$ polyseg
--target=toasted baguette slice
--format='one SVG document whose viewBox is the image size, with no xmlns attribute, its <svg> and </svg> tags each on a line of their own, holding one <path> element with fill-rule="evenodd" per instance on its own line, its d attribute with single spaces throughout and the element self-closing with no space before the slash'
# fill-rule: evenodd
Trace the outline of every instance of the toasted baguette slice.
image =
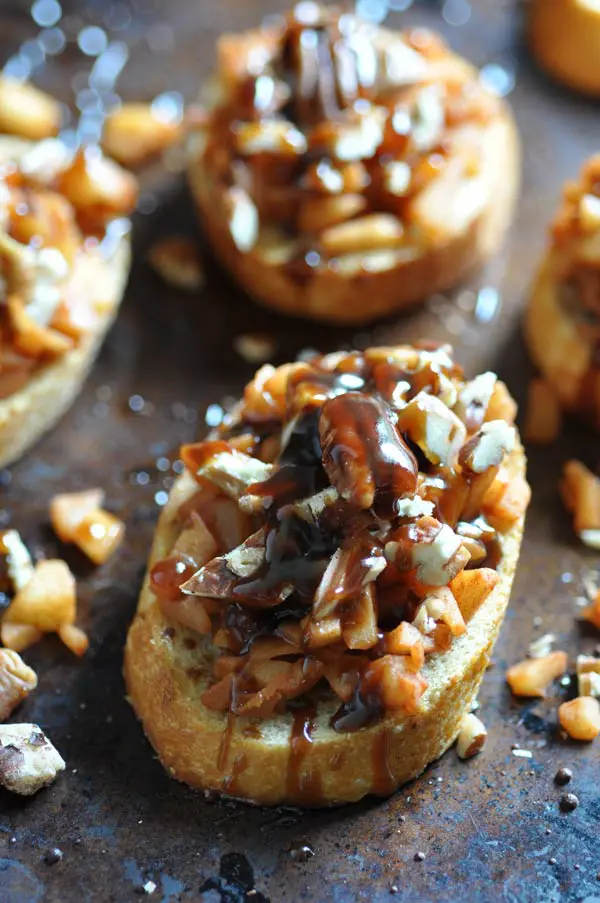
<svg viewBox="0 0 600 903">
<path fill-rule="evenodd" d="M 481 169 L 473 179 L 457 179 L 452 165 L 421 194 L 418 217 L 443 235 L 434 247 L 426 249 L 410 246 L 389 253 L 372 252 L 372 262 L 366 254 L 347 255 L 339 269 L 321 269 L 305 280 L 294 279 L 283 266 L 268 264 L 259 249 L 246 253 L 240 252 L 233 241 L 227 220 L 220 213 L 223 207 L 222 191 L 196 157 L 192 157 L 189 168 L 189 180 L 207 237 L 216 256 L 255 301 L 291 315 L 335 323 L 362 323 L 417 305 L 433 293 L 449 289 L 498 250 L 512 217 L 520 180 L 520 145 L 514 120 L 508 107 L 503 104 L 499 115 L 486 129 L 482 137 Z"/>
<path fill-rule="evenodd" d="M 475 699 L 506 610 L 519 555 L 523 526 L 521 518 L 502 539 L 503 549 L 499 583 L 469 622 L 467 634 L 453 641 L 450 651 L 428 658 L 422 672 L 429 685 L 423 697 L 421 711 L 416 716 L 388 715 L 382 722 L 354 733 L 336 733 L 328 722 L 340 703 L 325 697 L 318 703 L 309 742 L 304 737 L 305 713 L 279 715 L 249 729 L 248 720 L 208 711 L 200 701 L 200 693 L 208 686 L 215 651 L 208 640 L 166 620 L 146 578 L 126 646 L 125 675 L 129 697 L 149 739 L 169 773 L 177 779 L 208 791 L 215 791 L 260 804 L 300 804 L 306 806 L 330 806 L 355 801 L 368 794 L 387 795 L 417 775 L 444 752 L 456 738 L 461 721 Z M 177 482 L 160 518 L 148 567 L 169 554 L 180 531 L 175 517 L 182 502 L 197 491 L 197 484 L 187 472 Z M 512 478 L 525 474 L 525 456 L 519 446 L 505 462 Z"/>
<path fill-rule="evenodd" d="M 600 96 L 600 2 L 595 0 L 535 0 L 531 3 L 529 25 L 530 45 L 533 53 L 540 65 L 558 80 L 579 91 L 595 96 Z"/>
<path fill-rule="evenodd" d="M 532 288 L 524 323 L 526 339 L 531 356 L 542 374 L 555 391 L 562 407 L 575 413 L 589 413 L 585 398 L 584 383 L 592 365 L 594 350 L 593 342 L 586 340 L 574 317 L 561 301 L 559 287 L 553 262 L 553 252 L 549 249 L 540 267 Z M 596 415 L 600 427 L 600 397 Z"/>
<path fill-rule="evenodd" d="M 123 237 L 108 258 L 94 249 L 80 251 L 69 280 L 76 291 L 95 300 L 99 313 L 96 328 L 83 337 L 76 348 L 37 370 L 23 387 L 0 402 L 0 467 L 8 465 L 17 459 L 60 419 L 75 399 L 95 359 L 103 340 L 117 313 L 129 272 L 130 248 L 128 237 Z M 31 145 L 27 142 L 2 136 L 0 140 L 0 161 L 18 159 Z"/>
</svg>

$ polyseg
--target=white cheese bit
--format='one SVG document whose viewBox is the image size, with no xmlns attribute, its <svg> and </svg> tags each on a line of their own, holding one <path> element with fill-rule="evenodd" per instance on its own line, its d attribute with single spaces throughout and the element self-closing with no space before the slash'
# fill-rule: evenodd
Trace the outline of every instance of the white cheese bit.
<svg viewBox="0 0 600 903">
<path fill-rule="evenodd" d="M 414 498 L 402 499 L 397 500 L 395 505 L 396 509 L 396 513 L 398 517 L 405 517 L 416 518 L 420 516 L 433 514 L 434 507 L 434 503 L 421 498 L 420 496 L 415 496 Z"/>
<path fill-rule="evenodd" d="M 461 759 L 467 759 L 472 757 L 482 750 L 487 738 L 487 731 L 484 725 L 478 717 L 469 712 L 462 720 L 456 748 L 457 754 Z"/>
<path fill-rule="evenodd" d="M 404 196 L 408 191 L 411 181 L 411 168 L 405 161 L 394 161 L 384 165 L 384 181 L 385 189 L 391 194 L 395 196 Z"/>
<path fill-rule="evenodd" d="M 9 724 L 0 726 L 0 785 L 12 792 L 22 795 L 32 795 L 55 779 L 58 773 L 65 769 L 65 762 L 52 744 L 36 724 Z"/>
<path fill-rule="evenodd" d="M 434 586 L 446 586 L 449 581 L 448 565 L 462 546 L 462 542 L 449 525 L 444 524 L 434 538 L 432 542 L 416 544 L 413 549 L 413 562 L 417 569 L 418 580 L 425 585 Z"/>
<path fill-rule="evenodd" d="M 421 152 L 431 151 L 439 142 L 443 134 L 445 123 L 445 113 L 441 88 L 432 84 L 422 89 L 419 93 L 416 100 L 411 132 L 413 141 L 417 149 Z"/>
<path fill-rule="evenodd" d="M 4 546 L 7 551 L 7 571 L 15 592 L 21 591 L 30 581 L 34 573 L 34 566 L 30 553 L 24 544 L 18 531 L 11 529 L 0 534 L 0 543 Z"/>
<path fill-rule="evenodd" d="M 50 322 L 63 295 L 65 282 L 69 274 L 69 265 L 60 251 L 54 248 L 42 248 L 37 252 L 33 263 L 34 272 L 30 295 L 27 301 L 26 311 L 29 317 L 39 325 L 45 326 Z"/>
<path fill-rule="evenodd" d="M 240 252 L 247 253 L 255 246 L 259 232 L 259 215 L 256 206 L 246 191 L 238 186 L 230 189 L 227 196 L 230 206 L 229 228 L 234 242 Z"/>
<path fill-rule="evenodd" d="M 530 658 L 542 658 L 549 654 L 552 650 L 553 645 L 557 639 L 556 635 L 549 633 L 540 637 L 531 643 L 528 650 Z"/>
<path fill-rule="evenodd" d="M 478 434 L 473 449 L 465 461 L 474 473 L 483 473 L 490 467 L 499 465 L 506 454 L 512 452 L 515 446 L 516 438 L 515 429 L 502 420 L 497 420 L 484 423 Z"/>
<path fill-rule="evenodd" d="M 50 184 L 58 173 L 66 169 L 72 160 L 74 154 L 61 140 L 51 137 L 33 145 L 20 159 L 19 168 L 23 175 L 44 185 Z"/>
<path fill-rule="evenodd" d="M 266 480 L 270 476 L 274 465 L 266 463 L 237 451 L 223 451 L 217 453 L 205 464 L 197 470 L 197 476 L 207 480 L 216 485 L 232 499 L 237 500 L 245 493 L 248 487 L 254 483 Z"/>
<path fill-rule="evenodd" d="M 265 551 L 264 547 L 250 547 L 242 545 L 223 556 L 228 569 L 234 574 L 239 577 L 245 578 L 250 576 L 256 572 L 263 564 L 265 557 Z"/>
<path fill-rule="evenodd" d="M 384 108 L 372 107 L 369 112 L 361 115 L 357 123 L 343 126 L 340 130 L 333 149 L 333 154 L 338 160 L 346 162 L 359 161 L 373 157 L 384 139 L 384 128 L 388 113 Z"/>
</svg>

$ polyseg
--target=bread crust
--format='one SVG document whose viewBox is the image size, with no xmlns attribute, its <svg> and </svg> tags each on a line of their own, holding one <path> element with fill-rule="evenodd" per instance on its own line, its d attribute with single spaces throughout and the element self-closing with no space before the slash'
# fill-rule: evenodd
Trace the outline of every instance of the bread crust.
<svg viewBox="0 0 600 903">
<path fill-rule="evenodd" d="M 241 253 L 234 243 L 226 220 L 219 213 L 223 206 L 219 191 L 197 158 L 190 161 L 188 174 L 191 187 L 207 237 L 216 256 L 254 300 L 263 305 L 294 316 L 341 324 L 363 323 L 416 305 L 432 293 L 449 289 L 494 253 L 500 245 L 511 220 L 520 180 L 520 149 L 517 129 L 510 109 L 503 103 L 498 117 L 485 129 L 481 177 L 477 184 L 477 196 L 485 199 L 475 217 L 466 217 L 460 211 L 449 211 L 448 221 L 453 227 L 438 245 L 425 251 L 414 249 L 390 268 L 377 272 L 361 271 L 349 276 L 328 270 L 318 271 L 305 282 L 289 277 L 283 267 L 266 264 L 256 253 Z"/>
<path fill-rule="evenodd" d="M 534 0 L 530 8 L 529 33 L 531 49 L 539 64 L 558 80 L 579 91 L 595 96 L 600 96 L 600 4 L 595 0 Z"/>
<path fill-rule="evenodd" d="M 74 349 L 35 371 L 23 387 L 0 402 L 0 467 L 13 463 L 59 420 L 73 402 L 94 362 L 105 336 L 117 314 L 129 272 L 130 254 L 129 238 L 124 237 L 108 259 L 96 250 L 82 251 L 74 265 L 70 280 L 81 291 L 97 302 L 101 311 L 94 329 L 85 335 Z M 31 146 L 28 142 L 1 136 L 0 141 L 0 159 L 15 159 Z"/>
<path fill-rule="evenodd" d="M 354 733 L 335 733 L 328 721 L 340 702 L 319 701 L 310 743 L 303 740 L 304 716 L 280 715 L 260 724 L 260 734 L 248 729 L 248 720 L 206 710 L 199 697 L 211 678 L 211 643 L 178 626 L 174 629 L 164 617 L 146 575 L 136 615 L 129 632 L 125 654 L 125 676 L 129 698 L 161 762 L 173 777 L 193 786 L 264 805 L 287 803 L 313 807 L 332 806 L 358 800 L 368 794 L 387 795 L 420 773 L 449 747 L 456 737 L 462 718 L 475 699 L 506 610 L 517 564 L 523 528 L 523 518 L 503 537 L 503 559 L 499 568 L 501 580 L 469 623 L 467 634 L 454 640 L 449 651 L 429 658 L 422 672 L 430 684 L 422 699 L 422 710 L 415 716 L 388 715 L 382 722 Z M 174 519 L 181 502 L 195 491 L 194 479 L 186 473 L 176 483 L 158 525 L 148 566 L 169 554 L 179 530 Z M 521 446 L 507 458 L 506 465 L 512 477 L 525 473 L 525 457 Z"/>
</svg>

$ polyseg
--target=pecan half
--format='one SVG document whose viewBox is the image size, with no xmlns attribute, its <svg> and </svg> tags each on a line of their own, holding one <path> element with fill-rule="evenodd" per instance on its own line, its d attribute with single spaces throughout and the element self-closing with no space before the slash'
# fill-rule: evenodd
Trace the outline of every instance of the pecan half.
<svg viewBox="0 0 600 903">
<path fill-rule="evenodd" d="M 327 400 L 322 408 L 319 423 L 324 468 L 332 483 L 344 499 L 362 509 L 371 508 L 376 502 L 381 514 L 395 514 L 395 503 L 398 499 L 414 495 L 417 487 L 418 467 L 415 457 L 396 429 L 391 411 L 384 401 L 358 392 L 345 394 Z"/>
</svg>

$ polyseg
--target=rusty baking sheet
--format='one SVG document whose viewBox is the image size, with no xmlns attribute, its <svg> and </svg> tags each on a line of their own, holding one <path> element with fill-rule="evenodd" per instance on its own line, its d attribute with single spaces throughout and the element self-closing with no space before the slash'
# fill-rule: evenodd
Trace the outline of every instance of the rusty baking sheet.
<svg viewBox="0 0 600 903">
<path fill-rule="evenodd" d="M 471 374 L 482 367 L 497 369 L 520 399 L 531 372 L 520 336 L 520 311 L 560 185 L 600 143 L 599 107 L 551 84 L 527 60 L 513 4 L 496 0 L 415 3 L 404 18 L 440 26 L 455 47 L 486 68 L 486 76 L 509 89 L 524 141 L 524 191 L 506 251 L 452 299 L 435 298 L 423 313 L 356 332 L 293 322 L 253 307 L 207 259 L 208 287 L 199 297 L 168 289 L 148 268 L 144 255 L 156 237 L 195 233 L 193 217 L 180 175 L 149 173 L 135 229 L 136 257 L 123 311 L 79 400 L 63 422 L 17 466 L 0 473 L 0 518 L 21 530 L 30 546 L 52 556 L 60 551 L 47 523 L 47 501 L 55 491 L 100 484 L 107 490 L 109 506 L 128 520 L 127 541 L 111 563 L 95 571 L 74 551 L 68 559 L 79 580 L 81 621 L 92 637 L 91 650 L 81 663 L 50 638 L 26 656 L 39 671 L 40 687 L 17 716 L 43 725 L 68 761 L 67 773 L 29 802 L 0 795 L 0 903 L 125 902 L 149 891 L 158 903 L 266 901 L 397 901 L 459 903 L 589 903 L 600 900 L 600 749 L 556 740 L 556 701 L 522 705 L 512 700 L 503 680 L 506 665 L 522 657 L 532 639 L 551 630 L 571 653 L 593 650 L 600 637 L 576 625 L 576 597 L 582 594 L 582 576 L 600 560 L 576 544 L 556 492 L 557 468 L 571 454 L 597 465 L 598 440 L 573 423 L 555 448 L 529 451 L 534 495 L 512 605 L 479 701 L 491 737 L 482 757 L 464 764 L 451 752 L 416 781 L 386 801 L 372 800 L 336 811 L 265 810 L 210 801 L 165 777 L 125 700 L 121 669 L 122 650 L 160 503 L 171 482 L 177 446 L 203 432 L 207 406 L 237 394 L 253 369 L 233 350 L 234 337 L 257 331 L 273 339 L 277 363 L 310 346 L 328 350 L 349 344 L 404 340 L 424 335 L 451 340 Z M 226 28 L 247 26 L 284 3 L 230 0 L 136 0 L 132 3 L 64 0 L 62 26 L 71 42 L 41 69 L 36 80 L 68 102 L 85 87 L 91 64 L 72 41 L 85 25 L 101 25 L 111 40 L 130 44 L 130 57 L 117 83 L 121 95 L 134 100 L 174 89 L 190 100 L 213 57 L 215 35 Z M 5 60 L 38 33 L 26 2 L 3 0 L 0 10 L 0 59 Z M 560 813 L 554 775 L 560 765 L 571 766 L 580 806 L 569 815 Z M 57 863 L 47 853 L 57 846 L 64 855 Z M 398 24 L 404 16 L 392 12 L 388 21 Z"/>
</svg>

